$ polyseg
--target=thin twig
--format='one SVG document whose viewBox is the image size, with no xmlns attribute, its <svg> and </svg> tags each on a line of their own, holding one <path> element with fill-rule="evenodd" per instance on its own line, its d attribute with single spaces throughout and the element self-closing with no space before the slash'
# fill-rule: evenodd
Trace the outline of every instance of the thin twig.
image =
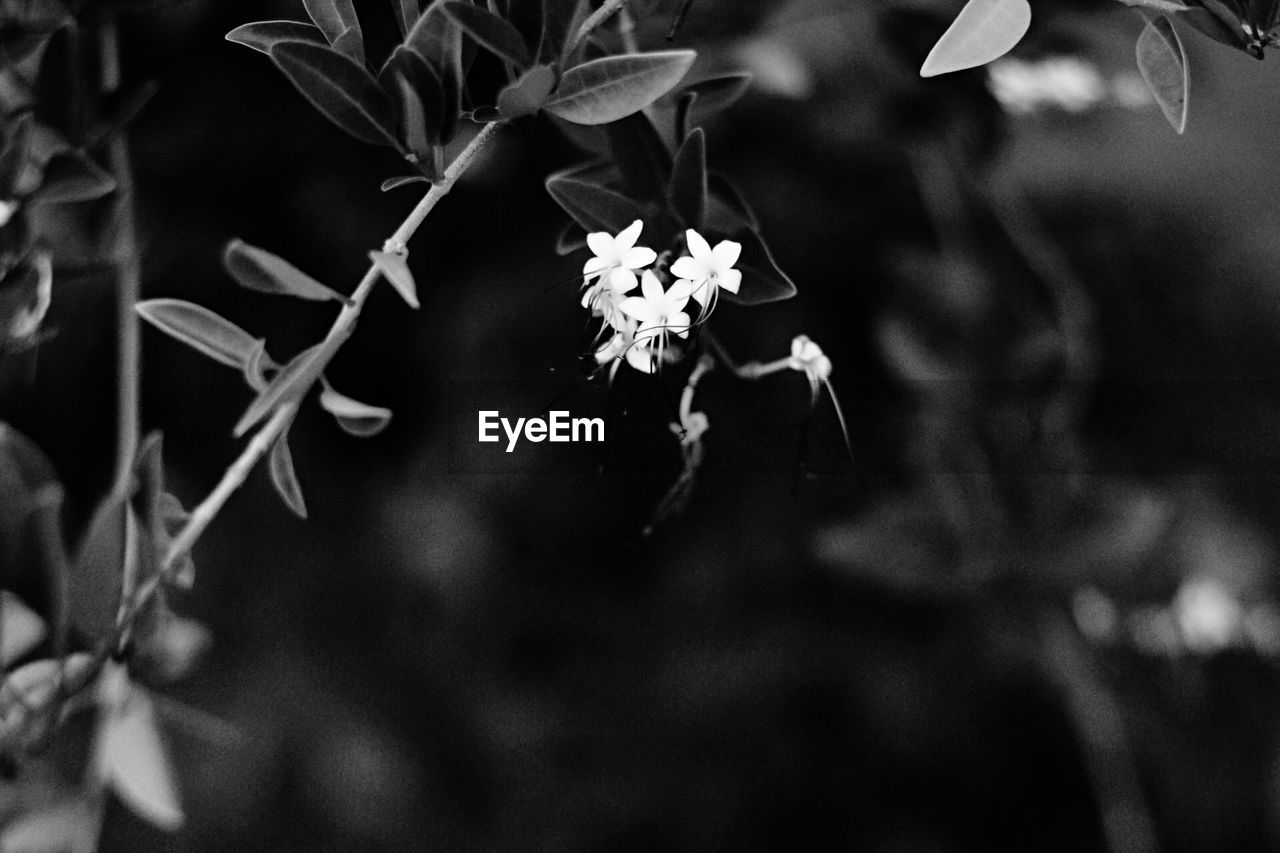
<svg viewBox="0 0 1280 853">
<path fill-rule="evenodd" d="M 586 18 L 575 34 L 569 48 L 569 53 L 576 49 L 582 40 L 611 17 L 623 9 L 624 0 L 607 0 Z"/>
</svg>

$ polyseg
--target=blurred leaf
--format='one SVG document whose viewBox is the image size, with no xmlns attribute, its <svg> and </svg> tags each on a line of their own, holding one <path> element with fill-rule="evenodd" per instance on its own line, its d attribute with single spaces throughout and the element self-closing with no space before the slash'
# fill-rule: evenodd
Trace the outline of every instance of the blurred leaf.
<svg viewBox="0 0 1280 853">
<path fill-rule="evenodd" d="M 1004 55 L 1022 39 L 1031 22 L 1031 10 L 1027 0 L 969 0 L 952 24 L 931 50 L 920 71 L 921 77 L 931 77 L 984 65 Z"/>
<path fill-rule="evenodd" d="M 391 0 L 397 23 L 402 36 L 407 36 L 411 31 L 419 16 L 419 0 Z"/>
<path fill-rule="evenodd" d="M 737 294 L 724 290 L 722 294 L 725 299 L 746 306 L 751 306 L 788 299 L 796 294 L 796 286 L 777 264 L 766 244 L 756 231 L 747 231 L 733 236 L 743 247 L 738 267 L 743 273 L 742 284 Z"/>
<path fill-rule="evenodd" d="M 113 630 L 119 604 L 127 554 L 129 514 L 126 501 L 121 496 L 111 495 L 97 507 L 78 552 L 68 584 L 68 603 L 71 626 L 95 641 L 106 638 Z"/>
<path fill-rule="evenodd" d="M 1215 0 L 1200 0 L 1201 6 L 1190 8 L 1180 14 L 1183 20 L 1211 39 L 1240 50 L 1247 50 L 1248 39 L 1236 15 L 1225 5 Z"/>
<path fill-rule="evenodd" d="M 606 126 L 611 158 L 623 179 L 625 194 L 639 202 L 652 202 L 666 208 L 668 188 L 672 170 L 671 154 L 650 119 L 642 113 L 636 113 Z"/>
<path fill-rule="evenodd" d="M 17 596 L 7 590 L 0 590 L 0 667 L 6 667 L 38 646 L 46 636 L 47 630 L 44 620 L 33 611 Z"/>
<path fill-rule="evenodd" d="M 371 437 L 380 433 L 389 425 L 393 414 L 390 409 L 368 405 L 342 395 L 327 384 L 320 398 L 320 403 L 323 408 L 334 416 L 341 428 L 348 433 L 358 437 Z"/>
<path fill-rule="evenodd" d="M 880 323 L 877 336 L 879 346 L 893 372 L 916 391 L 940 386 L 944 387 L 964 375 L 963 365 L 954 364 L 904 318 L 890 315 Z"/>
<path fill-rule="evenodd" d="M 503 60 L 519 68 L 526 68 L 531 62 L 529 51 L 520 33 L 509 22 L 484 8 L 462 0 L 448 0 L 443 5 L 444 11 L 482 46 Z"/>
<path fill-rule="evenodd" d="M 1180 13 L 1187 10 L 1188 6 L 1180 0 L 1121 0 L 1119 1 L 1130 7 L 1150 9 L 1162 13 Z"/>
<path fill-rule="evenodd" d="M 0 703 L 7 728 L 15 722 L 20 724 L 22 720 L 15 720 L 14 706 L 40 707 L 54 696 L 62 681 L 72 686 L 78 683 L 91 672 L 95 658 L 90 653 L 76 653 L 61 661 L 53 659 L 44 659 L 33 661 L 18 667 L 8 674 L 0 688 Z"/>
<path fill-rule="evenodd" d="M 536 65 L 528 70 L 515 81 L 505 86 L 499 93 L 497 100 L 497 108 L 501 116 L 509 120 L 535 113 L 543 107 L 556 84 L 556 76 L 553 69 L 545 65 Z"/>
<path fill-rule="evenodd" d="M 223 264 L 227 271 L 239 284 L 247 289 L 264 293 L 289 295 L 306 300 L 319 301 L 333 300 L 345 303 L 345 299 L 341 294 L 318 282 L 283 259 L 267 251 L 235 239 L 228 243 L 223 254 Z"/>
<path fill-rule="evenodd" d="M 615 234 L 621 231 L 637 219 L 644 219 L 644 211 L 630 199 L 614 191 L 593 183 L 552 175 L 546 182 L 546 188 L 556 202 L 580 225 L 588 232 L 606 231 Z"/>
<path fill-rule="evenodd" d="M 571 36 L 586 18 L 588 5 L 584 0 L 543 0 L 542 21 L 542 31 L 537 60 L 548 64 L 560 62 L 563 66 L 562 58 L 569 47 Z"/>
<path fill-rule="evenodd" d="M 172 831 L 182 827 L 184 819 L 175 778 L 163 745 L 150 695 L 134 684 L 122 708 L 107 713 L 100 732 L 96 752 L 100 770 L 108 785 L 133 812 L 161 829 Z"/>
<path fill-rule="evenodd" d="M 319 29 L 309 24 L 293 21 L 263 21 L 245 24 L 232 30 L 225 36 L 226 40 L 251 48 L 269 56 L 271 47 L 282 42 L 307 42 L 323 47 L 328 43 Z"/>
<path fill-rule="evenodd" d="M 403 47 L 398 47 L 379 71 L 379 83 L 385 91 L 395 95 L 400 128 L 410 150 L 421 158 L 427 155 L 430 144 L 439 144 L 447 124 L 445 114 L 449 107 L 440 75 L 421 56 Z"/>
<path fill-rule="evenodd" d="M 34 121 L 31 113 L 23 113 L 8 120 L 4 129 L 4 144 L 0 151 L 0 191 L 7 200 L 13 198 L 16 194 L 21 176 L 29 155 L 32 128 Z"/>
<path fill-rule="evenodd" d="M 87 157 L 78 153 L 58 154 L 50 160 L 45 167 L 40 187 L 32 195 L 32 201 L 40 203 L 72 203 L 93 200 L 109 194 L 115 190 L 116 184 L 114 177 Z"/>
<path fill-rule="evenodd" d="M 304 7 L 311 18 L 330 44 L 356 63 L 362 65 L 366 62 L 360 23 L 351 0 L 303 0 Z"/>
<path fill-rule="evenodd" d="M 222 364 L 237 368 L 243 367 L 256 345 L 256 339 L 234 324 L 202 306 L 176 299 L 153 299 L 138 303 L 135 307 L 138 313 L 155 327 Z"/>
<path fill-rule="evenodd" d="M 399 146 L 394 127 L 394 110 L 390 100 L 367 70 L 347 57 L 329 49 L 305 42 L 280 42 L 270 48 L 269 55 L 301 93 L 330 120 L 353 136 L 369 144 Z"/>
<path fill-rule="evenodd" d="M 561 229 L 557 238 L 556 251 L 558 255 L 565 256 L 586 247 L 586 234 L 577 223 L 571 222 Z"/>
<path fill-rule="evenodd" d="M 442 124 L 439 134 L 439 141 L 447 144 L 455 132 L 461 104 L 463 73 L 462 42 L 462 30 L 443 10 L 443 0 L 435 0 L 422 14 L 406 40 L 406 46 L 421 57 L 432 69 L 440 80 L 443 94 Z"/>
<path fill-rule="evenodd" d="M 268 382 L 266 372 L 280 368 L 266 352 L 266 343 L 264 339 L 258 339 L 245 361 L 243 368 L 243 375 L 247 384 L 255 391 L 260 393 L 266 386 Z"/>
<path fill-rule="evenodd" d="M 406 186 L 419 183 L 431 184 L 430 180 L 424 176 L 420 175 L 408 175 L 390 178 L 383 181 L 380 187 L 382 192 L 386 192 Z"/>
<path fill-rule="evenodd" d="M 560 85 L 545 109 L 560 117 L 577 124 L 596 125 L 618 120 L 639 111 L 672 89 L 688 71 L 696 55 L 693 51 L 664 51 L 605 57 L 592 60 L 568 70 L 562 77 Z"/>
<path fill-rule="evenodd" d="M 0 834 L 0 849 L 17 853 L 96 853 L 103 811 L 88 799 L 76 799 L 34 809 L 18 815 L 6 824 Z"/>
<path fill-rule="evenodd" d="M 397 291 L 408 305 L 415 310 L 420 307 L 416 283 L 404 257 L 398 254 L 379 251 L 374 251 L 369 253 L 371 259 L 385 278 Z"/>
<path fill-rule="evenodd" d="M 1177 133 L 1182 134 L 1186 128 L 1189 83 L 1185 55 L 1181 41 L 1168 18 L 1162 15 L 1148 20 L 1136 43 L 1136 57 L 1139 70 L 1150 91 L 1160 106 L 1166 118 Z"/>
<path fill-rule="evenodd" d="M 271 448 L 269 460 L 269 470 L 271 481 L 277 493 L 289 509 L 300 518 L 305 520 L 308 516 L 304 498 L 296 474 L 288 442 L 287 431 L 277 439 Z"/>
<path fill-rule="evenodd" d="M 689 228 L 700 228 L 706 207 L 708 191 L 705 139 L 702 129 L 698 128 L 689 135 L 677 153 L 673 166 L 669 193 L 673 209 L 680 217 L 684 225 Z"/>
<path fill-rule="evenodd" d="M 754 212 L 732 182 L 721 174 L 710 173 L 708 177 L 709 196 L 707 210 L 704 215 L 708 228 L 719 233 L 734 234 L 747 229 L 759 232 L 762 228 Z"/>
<path fill-rule="evenodd" d="M 753 77 L 750 73 L 731 73 L 701 79 L 682 88 L 681 95 L 693 95 L 694 99 L 690 107 L 690 124 L 697 124 L 696 116 L 704 118 L 725 110 L 739 100 L 750 90 Z"/>
<path fill-rule="evenodd" d="M 251 404 L 234 428 L 233 433 L 238 439 L 281 404 L 301 398 L 315 378 L 313 363 L 325 346 L 321 343 L 309 348 L 296 356 L 281 369 Z"/>
<path fill-rule="evenodd" d="M 148 81 L 133 88 L 116 92 L 103 98 L 102 110 L 104 117 L 100 125 L 96 128 L 92 140 L 84 147 L 91 148 L 129 127 L 136 119 L 159 90 L 159 85 L 154 81 Z"/>
</svg>

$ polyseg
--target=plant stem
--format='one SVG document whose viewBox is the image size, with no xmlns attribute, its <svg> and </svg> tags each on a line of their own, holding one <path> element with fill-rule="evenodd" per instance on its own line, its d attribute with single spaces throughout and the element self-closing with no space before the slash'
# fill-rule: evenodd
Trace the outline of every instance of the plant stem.
<svg viewBox="0 0 1280 853">
<path fill-rule="evenodd" d="M 219 484 L 196 508 L 171 545 L 160 572 L 138 590 L 135 609 L 140 608 L 177 561 L 188 553 L 231 496 L 237 491 L 274 442 L 288 427 L 296 411 L 297 402 L 285 403 L 255 436 L 236 461 L 228 468 Z M 388 250 L 401 252 L 434 208 L 449 192 L 492 136 L 500 123 L 492 122 L 483 126 L 446 170 L 442 180 L 435 184 L 397 229 L 386 244 Z M 313 383 L 351 334 L 367 299 L 380 277 L 377 266 L 371 265 L 328 333 L 309 371 Z"/>
<path fill-rule="evenodd" d="M 133 308 L 140 298 L 141 282 L 140 252 L 137 233 L 134 182 L 127 132 L 123 128 L 112 136 L 108 149 L 109 167 L 117 183 L 112 215 L 116 232 L 111 261 L 116 275 L 117 377 L 117 428 L 113 494 L 121 498 L 130 490 L 132 466 L 139 440 L 140 426 L 140 319 Z M 101 53 L 100 92 L 109 96 L 119 90 L 119 37 L 115 19 L 110 17 L 102 22 L 100 33 Z"/>
</svg>

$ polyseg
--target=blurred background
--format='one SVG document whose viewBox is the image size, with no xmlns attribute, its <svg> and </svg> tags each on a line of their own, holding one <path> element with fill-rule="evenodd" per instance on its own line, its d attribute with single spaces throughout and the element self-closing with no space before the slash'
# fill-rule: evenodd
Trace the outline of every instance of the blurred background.
<svg viewBox="0 0 1280 853">
<path fill-rule="evenodd" d="M 700 49 L 697 73 L 745 68 L 756 76 L 750 94 L 707 127 L 711 163 L 741 186 L 800 295 L 784 304 L 717 310 L 717 334 L 738 358 L 776 359 L 804 332 L 830 355 L 854 450 L 849 460 L 827 398 L 809 415 L 807 383 L 793 372 L 750 384 L 713 370 L 697 397 L 710 419 L 706 462 L 686 513 L 644 538 L 640 530 L 681 467 L 663 396 L 626 370 L 611 391 L 582 379 L 583 316 L 571 278 L 584 258 L 554 252 L 564 218 L 541 186 L 547 174 L 583 159 L 545 119 L 507 128 L 412 244 L 423 309 L 414 314 L 382 287 L 329 375 L 343 392 L 396 411 L 389 431 L 367 443 L 342 434 L 316 406 L 302 412 L 291 443 L 312 518 L 295 521 L 259 471 L 198 545 L 199 582 L 178 608 L 208 624 L 215 642 L 201 668 L 167 695 L 232 727 L 178 714 L 169 728 L 189 824 L 164 836 L 113 804 L 102 850 L 467 850 L 1256 851 L 1280 849 L 1280 614 L 1273 605 L 1280 510 L 1280 224 L 1280 69 L 1184 31 L 1193 80 L 1188 131 L 1178 137 L 1146 96 L 1132 56 L 1142 19 L 1116 2 L 1041 0 L 1025 43 L 994 67 L 921 81 L 918 64 L 962 4 L 956 0 L 696 0 L 675 43 Z M 147 296 L 198 300 L 267 339 L 278 358 L 312 344 L 332 321 L 329 308 L 243 292 L 221 271 L 220 250 L 234 236 L 269 249 L 344 292 L 416 199 L 412 190 L 378 191 L 398 164 L 329 126 L 262 57 L 221 38 L 247 20 L 303 17 L 300 3 L 193 0 L 128 19 L 124 74 L 161 87 L 133 130 Z M 58 285 L 35 381 L 7 401 L 10 419 L 48 451 L 70 491 L 73 530 L 111 479 L 113 385 L 109 290 L 74 282 Z M 163 431 L 170 486 L 189 507 L 210 489 L 238 449 L 229 432 L 249 398 L 236 374 L 149 330 L 145 338 L 145 427 Z M 581 415 L 607 413 L 609 445 L 480 453 L 473 442 L 477 407 L 528 417 L 553 403 Z M 640 20 L 641 46 L 660 47 L 678 2 L 654 2 Z M 394 37 L 389 3 L 361 4 L 372 43 Z"/>
</svg>

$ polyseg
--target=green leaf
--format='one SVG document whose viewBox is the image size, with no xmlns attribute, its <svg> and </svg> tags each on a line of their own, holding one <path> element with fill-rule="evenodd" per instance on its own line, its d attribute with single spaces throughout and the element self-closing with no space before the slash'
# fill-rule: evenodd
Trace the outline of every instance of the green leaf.
<svg viewBox="0 0 1280 853">
<path fill-rule="evenodd" d="M 463 65 L 462 56 L 462 29 L 443 11 L 443 0 L 435 0 L 422 14 L 406 39 L 406 47 L 421 57 L 434 71 L 441 81 L 444 100 L 442 114 L 443 122 L 439 136 L 442 143 L 447 143 L 455 133 L 462 100 Z"/>
<path fill-rule="evenodd" d="M 1119 1 L 1130 7 L 1150 9 L 1157 12 L 1164 13 L 1181 13 L 1187 10 L 1188 6 L 1180 0 L 1121 0 Z"/>
<path fill-rule="evenodd" d="M 448 0 L 443 5 L 444 12 L 466 31 L 477 43 L 505 61 L 519 68 L 526 68 L 531 62 L 529 51 L 519 31 L 506 20 L 484 8 L 462 0 Z"/>
<path fill-rule="evenodd" d="M 38 646 L 45 638 L 47 631 L 45 622 L 16 595 L 6 590 L 0 590 L 0 666 L 6 667 Z"/>
<path fill-rule="evenodd" d="M 390 409 L 368 405 L 342 395 L 326 384 L 325 390 L 321 394 L 320 403 L 323 408 L 334 416 L 340 427 L 349 434 L 359 437 L 372 437 L 382 432 L 389 424 L 393 415 Z"/>
<path fill-rule="evenodd" d="M 126 502 L 122 497 L 112 495 L 99 505 L 91 521 L 74 563 L 68 582 L 68 600 L 70 624 L 89 638 L 96 640 L 105 638 L 114 627 L 126 565 L 129 534 L 130 513 Z"/>
<path fill-rule="evenodd" d="M 391 0 L 397 24 L 402 36 L 407 37 L 412 30 L 418 19 L 420 14 L 419 0 Z"/>
<path fill-rule="evenodd" d="M 410 307 L 416 310 L 420 307 L 417 291 L 416 283 L 404 257 L 398 254 L 379 251 L 372 251 L 368 254 L 380 272 L 396 290 Z"/>
<path fill-rule="evenodd" d="M 228 41 L 242 45 L 270 56 L 270 48 L 281 42 L 305 42 L 324 47 L 327 43 L 321 31 L 316 27 L 302 22 L 282 21 L 265 21 L 245 24 L 230 31 L 224 38 Z"/>
<path fill-rule="evenodd" d="M 742 252 L 738 267 L 743 272 L 743 280 L 738 294 L 722 290 L 722 296 L 732 302 L 746 306 L 753 306 L 788 299 L 795 295 L 796 287 L 792 280 L 781 270 L 768 247 L 756 231 L 746 231 L 731 238 L 742 244 Z"/>
<path fill-rule="evenodd" d="M 356 63 L 362 65 L 366 62 L 360 23 L 351 0 L 302 0 L 309 15 L 331 45 Z"/>
<path fill-rule="evenodd" d="M 288 442 L 287 431 L 277 439 L 271 449 L 269 459 L 269 472 L 272 484 L 280 497 L 289 509 L 304 521 L 308 516 L 305 500 L 297 477 Z"/>
<path fill-rule="evenodd" d="M 438 72 L 418 54 L 402 46 L 396 49 L 379 72 L 379 85 L 395 97 L 399 129 L 410 150 L 422 158 L 427 157 L 430 145 L 440 143 L 447 122 L 445 115 L 448 105 L 443 82 Z"/>
<path fill-rule="evenodd" d="M 707 203 L 708 189 L 705 137 L 701 128 L 696 128 L 686 139 L 677 154 L 673 166 L 669 194 L 673 209 L 687 228 L 700 228 Z"/>
<path fill-rule="evenodd" d="M 1171 126 L 1180 134 L 1185 131 L 1187 116 L 1189 80 L 1185 53 L 1181 42 L 1169 19 L 1164 16 L 1157 16 L 1148 21 L 1136 44 L 1136 58 L 1140 73 Z"/>
<path fill-rule="evenodd" d="M 545 107 L 548 111 L 570 122 L 587 125 L 597 125 L 619 120 L 646 107 L 675 87 L 687 72 L 697 55 L 692 51 L 679 50 L 611 56 L 592 60 L 567 71 L 552 99 Z"/>
<path fill-rule="evenodd" d="M 104 780 L 125 805 L 138 816 L 164 830 L 173 831 L 181 827 L 185 821 L 175 777 L 164 748 L 151 698 L 141 687 L 129 684 L 127 697 L 122 708 L 107 713 L 99 734 L 98 758 Z"/>
<path fill-rule="evenodd" d="M 1030 26 L 1031 11 L 1027 0 L 969 0 L 952 24 L 931 50 L 920 71 L 921 77 L 931 77 L 984 65 L 1004 55 L 1020 41 Z"/>
<path fill-rule="evenodd" d="M 556 76 L 553 69 L 545 65 L 536 65 L 523 74 L 520 78 L 504 87 L 500 92 L 497 99 L 497 108 L 502 117 L 510 120 L 535 113 L 543 107 L 556 84 Z"/>
<path fill-rule="evenodd" d="M 587 246 L 586 239 L 586 234 L 576 222 L 571 222 L 562 228 L 557 237 L 556 252 L 559 256 L 566 256 Z"/>
<path fill-rule="evenodd" d="M 26 112 L 7 120 L 7 125 L 4 129 L 4 144 L 0 151 L 0 191 L 7 200 L 14 197 L 29 155 L 32 129 L 34 121 L 31 113 Z"/>
<path fill-rule="evenodd" d="M 559 62 L 563 64 L 563 56 L 571 41 L 571 36 L 587 17 L 587 3 L 583 0 L 543 0 L 541 36 L 537 59 L 548 64 Z"/>
<path fill-rule="evenodd" d="M 46 163 L 40 187 L 32 194 L 32 201 L 39 203 L 73 203 L 94 200 L 109 194 L 115 190 L 116 184 L 113 176 L 84 155 L 77 153 L 57 154 Z"/>
<path fill-rule="evenodd" d="M 256 345 L 256 339 L 239 327 L 206 308 L 186 301 L 174 299 L 154 299 L 138 303 L 134 308 L 143 318 L 160 330 L 222 364 L 241 369 Z"/>
<path fill-rule="evenodd" d="M 394 110 L 391 101 L 367 70 L 347 57 L 324 47 L 305 42 L 280 42 L 270 48 L 269 55 L 300 92 L 330 120 L 356 138 L 370 144 L 400 147 L 395 133 Z"/>
<path fill-rule="evenodd" d="M 430 180 L 424 176 L 420 175 L 408 175 L 406 176 L 399 176 L 387 179 L 382 182 L 380 189 L 384 193 L 392 190 L 419 183 L 431 184 Z"/>
<path fill-rule="evenodd" d="M 645 218 L 643 209 L 629 198 L 598 184 L 554 175 L 546 180 L 546 188 L 556 202 L 580 225 L 588 232 L 605 231 L 616 234 L 636 220 Z"/>
<path fill-rule="evenodd" d="M 246 359 L 242 372 L 246 382 L 255 392 L 260 393 L 266 388 L 268 381 L 267 372 L 279 370 L 279 366 L 269 355 L 266 351 L 266 343 L 263 338 L 255 342 L 254 348 Z"/>
<path fill-rule="evenodd" d="M 743 97 L 750 89 L 753 77 L 750 73 L 734 73 L 705 78 L 685 86 L 681 92 L 681 98 L 692 97 L 686 108 L 688 125 L 695 125 L 706 118 L 727 109 Z"/>
<path fill-rule="evenodd" d="M 342 295 L 315 280 L 283 259 L 267 251 L 235 239 L 228 243 L 223 254 L 223 264 L 227 271 L 239 284 L 247 289 L 263 293 L 287 295 L 311 301 L 346 301 Z"/>
<path fill-rule="evenodd" d="M 672 166 L 671 154 L 651 121 L 642 113 L 636 113 L 610 124 L 605 128 L 609 144 L 609 154 L 624 182 L 620 188 L 626 195 L 639 203 L 654 203 L 665 207 Z"/>
<path fill-rule="evenodd" d="M 1188 9 L 1180 15 L 1186 22 L 1206 36 L 1225 45 L 1247 52 L 1248 39 L 1236 16 L 1223 4 L 1214 0 L 1200 0 L 1201 6 Z"/>
<path fill-rule="evenodd" d="M 279 405 L 301 399 L 318 373 L 315 362 L 324 347 L 322 343 L 309 348 L 296 356 L 279 371 L 251 404 L 235 426 L 233 432 L 235 437 L 240 438 L 250 429 L 276 409 Z"/>
</svg>

